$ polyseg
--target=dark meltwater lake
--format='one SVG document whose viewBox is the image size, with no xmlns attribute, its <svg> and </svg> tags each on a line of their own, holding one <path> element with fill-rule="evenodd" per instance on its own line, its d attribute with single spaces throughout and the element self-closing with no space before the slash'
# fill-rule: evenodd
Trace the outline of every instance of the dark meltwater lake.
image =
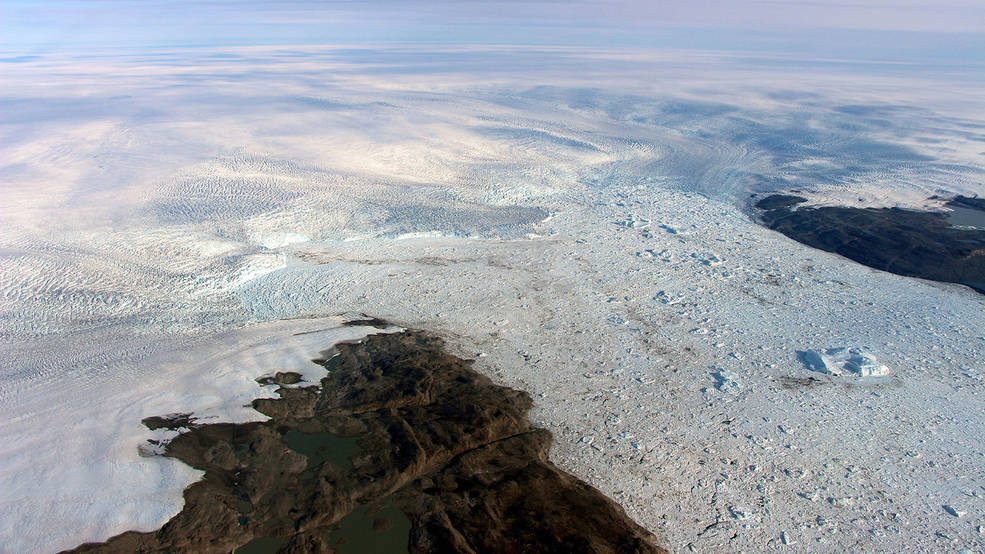
<svg viewBox="0 0 985 554">
<path fill-rule="evenodd" d="M 967 227 L 973 227 L 980 230 L 985 230 L 985 211 L 961 206 L 950 206 L 951 211 L 947 216 L 948 223 L 954 226 Z"/>
</svg>

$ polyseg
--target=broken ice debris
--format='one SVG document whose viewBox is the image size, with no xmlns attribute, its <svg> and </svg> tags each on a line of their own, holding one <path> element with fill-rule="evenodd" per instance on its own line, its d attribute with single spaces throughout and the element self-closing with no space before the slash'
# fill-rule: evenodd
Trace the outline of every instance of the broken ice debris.
<svg viewBox="0 0 985 554">
<path fill-rule="evenodd" d="M 733 372 L 722 370 L 720 370 L 712 373 L 712 376 L 715 380 L 715 387 L 722 392 L 737 394 L 742 391 L 742 387 L 738 380 L 738 376 Z"/>
<path fill-rule="evenodd" d="M 665 304 L 670 305 L 674 305 L 683 302 L 686 298 L 682 295 L 669 293 L 664 290 L 660 290 L 654 298 L 654 299 Z"/>
<path fill-rule="evenodd" d="M 883 376 L 889 374 L 889 369 L 884 365 L 879 364 L 876 358 L 867 348 L 861 347 L 846 348 L 842 347 L 822 350 L 808 350 L 803 355 L 803 361 L 809 370 L 832 375 L 840 375 L 846 372 L 859 376 Z"/>
<path fill-rule="evenodd" d="M 717 266 L 722 264 L 723 260 L 716 254 L 711 252 L 706 251 L 699 253 L 693 253 L 691 256 L 699 261 L 705 265 L 710 266 Z"/>
<path fill-rule="evenodd" d="M 943 509 L 949 514 L 953 516 L 958 518 L 963 517 L 967 512 L 959 510 L 949 505 L 943 505 Z"/>
<path fill-rule="evenodd" d="M 649 226 L 650 220 L 644 217 L 638 216 L 632 213 L 627 219 L 617 222 L 617 225 L 627 228 L 645 228 Z"/>
</svg>

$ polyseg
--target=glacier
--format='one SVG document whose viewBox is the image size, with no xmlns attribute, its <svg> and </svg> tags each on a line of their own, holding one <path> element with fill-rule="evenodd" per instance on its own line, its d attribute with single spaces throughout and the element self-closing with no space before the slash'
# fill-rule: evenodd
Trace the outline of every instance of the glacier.
<svg viewBox="0 0 985 554">
<path fill-rule="evenodd" d="M 321 371 L 309 361 L 337 341 L 357 338 L 376 329 L 340 327 L 347 313 L 364 313 L 435 332 L 497 382 L 532 393 L 534 422 L 556 436 L 552 461 L 611 496 L 675 550 L 742 550 L 780 543 L 827 551 L 980 548 L 985 514 L 985 380 L 985 300 L 966 288 L 894 276 L 794 242 L 755 224 L 745 204 L 750 193 L 797 189 L 814 204 L 933 207 L 932 195 L 982 193 L 985 97 L 979 79 L 890 64 L 825 63 L 794 70 L 786 60 L 702 52 L 580 49 L 474 48 L 472 59 L 448 64 L 449 50 L 377 49 L 370 63 L 345 48 L 310 47 L 189 48 L 161 58 L 120 50 L 84 57 L 55 53 L 5 65 L 0 77 L 0 487 L 0 551 L 55 551 L 131 529 L 154 530 L 181 508 L 181 490 L 200 475 L 168 458 L 139 456 L 139 447 L 158 436 L 140 426 L 143 417 L 186 411 L 211 421 L 246 421 L 259 415 L 242 406 L 267 393 L 253 379 L 274 370 Z M 854 380 L 813 373 L 799 361 L 798 349 L 864 344 L 893 372 L 878 379 Z M 960 505 L 963 518 L 941 508 Z"/>
</svg>

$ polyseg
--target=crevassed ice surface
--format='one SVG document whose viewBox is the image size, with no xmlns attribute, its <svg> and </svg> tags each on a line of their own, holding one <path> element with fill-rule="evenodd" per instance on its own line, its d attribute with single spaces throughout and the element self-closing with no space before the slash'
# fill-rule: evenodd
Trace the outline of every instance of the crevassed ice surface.
<svg viewBox="0 0 985 554">
<path fill-rule="evenodd" d="M 796 189 L 816 203 L 932 207 L 931 194 L 982 194 L 985 130 L 982 82 L 957 69 L 826 62 L 798 72 L 779 59 L 731 58 L 675 52 L 481 49 L 452 51 L 246 48 L 71 57 L 48 56 L 5 64 L 0 75 L 0 482 L 0 551 L 57 550 L 131 529 L 153 530 L 181 508 L 181 491 L 198 473 L 162 458 L 140 458 L 136 447 L 153 436 L 139 425 L 141 417 L 185 410 L 235 421 L 257 416 L 240 407 L 262 391 L 251 379 L 273 370 L 302 366 L 334 341 L 366 334 L 366 329 L 335 329 L 341 320 L 293 319 L 359 311 L 434 330 L 501 382 L 528 390 L 536 399 L 534 418 L 557 436 L 553 460 L 615 498 L 674 550 L 755 549 L 774 543 L 819 550 L 981 547 L 985 512 L 984 394 L 985 303 L 963 287 L 926 283 L 874 271 L 791 242 L 753 224 L 743 208 L 749 193 Z M 892 373 L 886 379 L 813 381 L 796 352 L 867 344 Z"/>
</svg>

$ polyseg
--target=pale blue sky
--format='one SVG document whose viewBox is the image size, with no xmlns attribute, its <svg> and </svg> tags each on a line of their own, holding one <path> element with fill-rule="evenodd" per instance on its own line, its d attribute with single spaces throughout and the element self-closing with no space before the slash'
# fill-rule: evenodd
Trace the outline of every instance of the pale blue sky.
<svg viewBox="0 0 985 554">
<path fill-rule="evenodd" d="M 985 50 L 985 0 L 772 0 L 750 1 L 706 0 L 624 1 L 518 1 L 483 2 L 444 0 L 420 2 L 395 0 L 306 2 L 288 1 L 213 0 L 205 2 L 144 0 L 0 0 L 0 47 L 8 56 L 54 51 L 183 46 L 232 46 L 282 44 L 425 43 L 454 44 L 513 44 L 653 47 L 792 52 L 823 57 L 851 57 L 899 60 L 937 58 L 982 60 Z"/>
</svg>

